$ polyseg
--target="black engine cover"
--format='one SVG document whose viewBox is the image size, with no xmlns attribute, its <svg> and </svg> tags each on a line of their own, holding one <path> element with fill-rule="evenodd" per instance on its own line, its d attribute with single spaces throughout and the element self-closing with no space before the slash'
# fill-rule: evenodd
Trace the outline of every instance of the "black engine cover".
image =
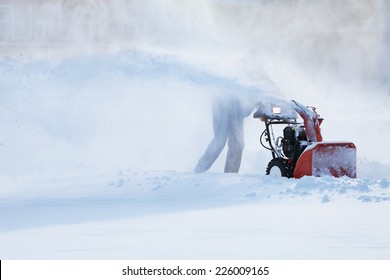
<svg viewBox="0 0 390 280">
<path fill-rule="evenodd" d="M 283 153 L 284 153 L 286 157 L 291 158 L 295 157 L 294 156 L 296 142 L 295 133 L 295 128 L 290 126 L 288 126 L 284 128 L 283 133 L 283 139 L 284 137 L 283 146 Z"/>
</svg>

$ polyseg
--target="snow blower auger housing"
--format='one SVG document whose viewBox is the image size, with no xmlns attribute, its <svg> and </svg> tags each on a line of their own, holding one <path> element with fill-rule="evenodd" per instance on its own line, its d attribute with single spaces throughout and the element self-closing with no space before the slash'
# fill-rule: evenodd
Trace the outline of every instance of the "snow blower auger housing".
<svg viewBox="0 0 390 280">
<path fill-rule="evenodd" d="M 266 169 L 266 174 L 277 177 L 300 178 L 304 176 L 331 176 L 338 177 L 347 176 L 351 178 L 356 178 L 357 174 L 356 169 L 356 148 L 354 144 L 350 142 L 325 142 L 322 137 L 320 127 L 323 120 L 313 107 L 307 107 L 295 101 L 277 105 L 260 103 L 253 117 L 258 118 L 265 123 L 265 128 L 260 137 L 260 143 L 265 149 L 270 150 L 273 158 L 269 163 Z M 303 123 L 298 121 L 298 115 L 303 119 Z M 276 132 L 283 136 L 274 137 Z M 280 124 L 284 127 L 281 131 Z M 280 129 L 277 131 L 276 126 Z"/>
</svg>

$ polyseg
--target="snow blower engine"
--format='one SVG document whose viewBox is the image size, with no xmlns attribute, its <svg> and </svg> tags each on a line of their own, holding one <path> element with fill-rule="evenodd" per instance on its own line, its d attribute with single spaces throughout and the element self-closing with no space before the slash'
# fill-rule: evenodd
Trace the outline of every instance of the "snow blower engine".
<svg viewBox="0 0 390 280">
<path fill-rule="evenodd" d="M 347 176 L 351 178 L 356 178 L 356 148 L 354 144 L 350 142 L 324 142 L 321 133 L 320 126 L 323 120 L 313 107 L 307 107 L 295 101 L 283 103 L 277 105 L 260 103 L 253 117 L 258 118 L 265 123 L 265 128 L 260 137 L 260 143 L 265 149 L 270 150 L 273 158 L 269 163 L 266 169 L 266 174 L 277 177 L 300 178 L 304 176 L 331 176 L 338 177 Z M 303 119 L 303 123 L 297 121 L 298 114 Z M 285 125 L 281 128 L 280 129 L 280 125 Z M 279 126 L 278 130 L 275 125 Z"/>
</svg>

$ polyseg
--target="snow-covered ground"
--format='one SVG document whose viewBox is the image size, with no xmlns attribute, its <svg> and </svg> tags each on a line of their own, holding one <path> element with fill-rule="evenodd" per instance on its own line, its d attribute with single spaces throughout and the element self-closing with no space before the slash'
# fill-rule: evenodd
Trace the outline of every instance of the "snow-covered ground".
<svg viewBox="0 0 390 280">
<path fill-rule="evenodd" d="M 111 11 L 117 16 L 134 9 L 136 18 L 126 24 L 133 27 L 134 42 L 117 43 L 111 48 L 78 45 L 63 49 L 32 46 L 13 49 L 2 43 L 0 62 L 0 259 L 390 259 L 390 166 L 388 147 L 390 119 L 389 81 L 383 73 L 390 70 L 381 62 L 390 60 L 384 49 L 379 4 L 366 6 L 366 1 L 355 1 L 353 13 L 360 21 L 357 29 L 336 27 L 319 16 L 313 27 L 299 18 L 306 9 L 336 16 L 327 4 L 306 6 L 304 1 L 297 1 L 295 6 L 260 4 L 255 1 L 201 1 L 190 4 L 169 0 L 155 7 L 148 1 L 131 2 L 134 7 L 119 8 L 115 6 L 126 2 L 116 1 Z M 259 77 L 265 73 L 274 80 L 282 92 L 278 97 L 314 106 L 325 119 L 322 127 L 325 140 L 354 142 L 357 147 L 358 178 L 306 177 L 299 179 L 271 178 L 263 174 L 271 155 L 257 142 L 264 125 L 250 117 L 245 120 L 245 148 L 240 174 L 222 174 L 225 151 L 207 174 L 193 174 L 192 170 L 212 136 L 210 97 L 228 91 L 253 92 Z M 239 21 L 246 27 L 255 24 L 259 29 L 237 30 L 231 25 Z M 352 51 L 344 46 L 345 42 L 354 42 L 356 48 Z M 268 13 L 281 13 L 282 17 L 267 17 Z M 343 34 L 344 43 L 334 39 Z M 118 18 L 111 26 L 123 24 Z M 69 30 L 78 26 L 71 20 Z M 332 51 L 324 57 L 330 46 Z"/>
<path fill-rule="evenodd" d="M 117 174 L 88 177 L 62 178 L 22 182 L 2 190 L 1 217 L 1 258 L 6 259 L 313 259 L 388 259 L 390 255 L 390 218 L 387 214 L 390 206 L 390 196 L 389 179 L 366 179 L 330 178 L 274 179 L 264 175 L 244 174 L 225 174 L 213 173 L 197 175 L 172 171 L 147 171 L 125 170 Z"/>
</svg>

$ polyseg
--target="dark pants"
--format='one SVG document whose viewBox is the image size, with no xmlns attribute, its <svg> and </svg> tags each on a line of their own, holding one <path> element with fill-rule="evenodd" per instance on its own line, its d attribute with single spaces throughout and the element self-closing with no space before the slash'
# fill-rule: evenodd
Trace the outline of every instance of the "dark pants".
<svg viewBox="0 0 390 280">
<path fill-rule="evenodd" d="M 227 173 L 236 173 L 239 171 L 244 145 L 244 139 L 243 126 L 245 115 L 238 100 L 234 99 L 235 98 L 225 99 L 220 98 L 213 101 L 213 124 L 214 136 L 207 148 L 203 156 L 199 160 L 194 172 L 201 173 L 208 170 L 219 156 L 225 146 L 226 142 L 228 143 L 228 149 L 224 172 Z"/>
</svg>

